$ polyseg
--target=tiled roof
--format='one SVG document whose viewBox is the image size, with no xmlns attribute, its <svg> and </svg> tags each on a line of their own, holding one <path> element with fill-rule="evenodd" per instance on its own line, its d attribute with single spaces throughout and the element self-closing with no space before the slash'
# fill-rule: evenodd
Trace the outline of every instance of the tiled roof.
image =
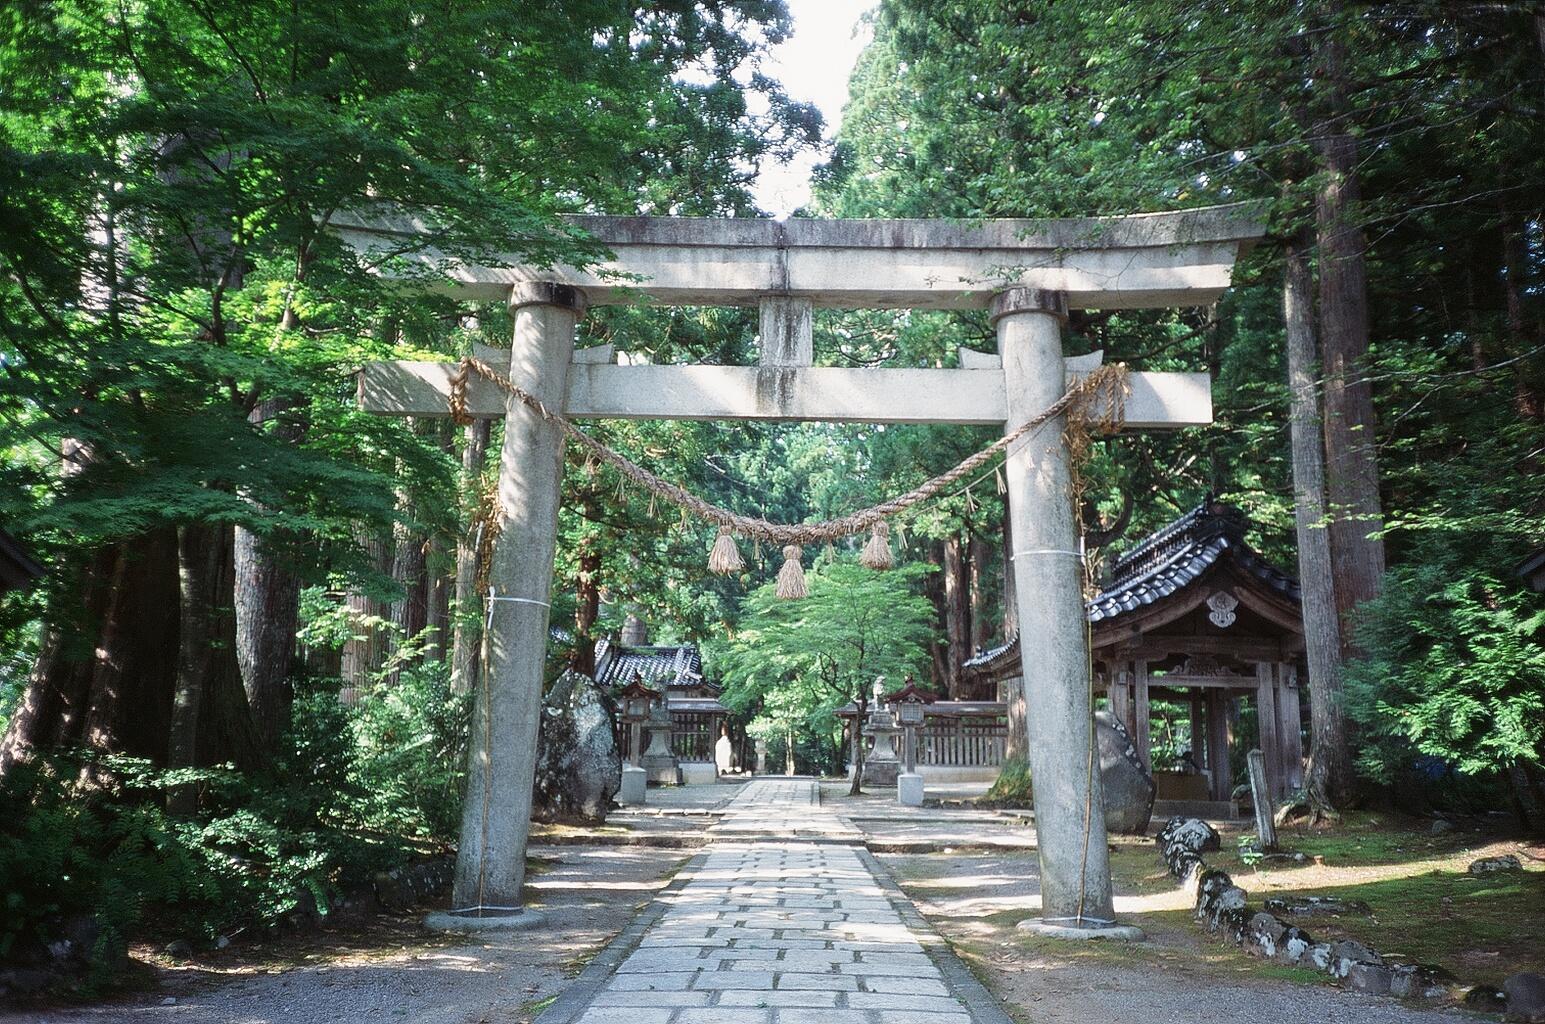
<svg viewBox="0 0 1545 1024">
<path fill-rule="evenodd" d="M 1302 597 L 1297 581 L 1264 561 L 1249 545 L 1244 537 L 1248 522 L 1239 510 L 1221 503 L 1205 502 L 1139 543 L 1113 563 L 1110 578 L 1098 595 L 1085 605 L 1090 623 L 1108 622 L 1179 593 L 1206 573 L 1224 558 L 1290 602 L 1299 603 Z M 992 649 L 985 650 L 966 662 L 966 668 L 984 667 L 1017 652 L 1017 638 Z"/>
<path fill-rule="evenodd" d="M 606 687 L 626 686 L 638 673 L 646 685 L 655 688 L 662 686 L 680 688 L 704 685 L 701 656 L 698 649 L 691 645 L 659 645 L 627 647 L 604 640 L 597 644 L 597 682 Z"/>
</svg>

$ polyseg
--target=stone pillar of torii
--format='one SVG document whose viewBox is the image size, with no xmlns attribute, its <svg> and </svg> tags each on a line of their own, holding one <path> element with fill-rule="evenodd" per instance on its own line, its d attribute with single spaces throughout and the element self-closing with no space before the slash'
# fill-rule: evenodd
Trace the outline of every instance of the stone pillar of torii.
<svg viewBox="0 0 1545 1024">
<path fill-rule="evenodd" d="M 441 286 L 468 300 L 508 300 L 515 321 L 511 349 L 477 353 L 550 408 L 572 418 L 759 419 L 894 423 L 993 424 L 1010 431 L 1050 405 L 1099 358 L 1063 358 L 1062 333 L 1068 310 L 1198 306 L 1213 302 L 1229 287 L 1235 260 L 1264 234 L 1256 207 L 1237 205 L 1169 213 L 1069 220 L 865 221 L 578 217 L 572 221 L 610 251 L 611 258 L 588 268 L 522 266 L 511 258 L 481 266 L 420 248 L 412 258 L 441 273 Z M 562 473 L 563 432 L 520 401 L 475 376 L 466 393 L 470 415 L 505 420 L 498 489 L 504 518 L 490 570 L 486 684 L 475 691 L 468 787 L 451 910 L 471 924 L 518 927 L 538 918 L 521 903 Z M 1115 921 L 1097 759 L 1091 760 L 1091 689 L 1082 592 L 1080 545 L 1061 421 L 1052 421 L 1009 450 L 1006 469 L 1020 635 L 1024 653 L 1028 743 L 1041 874 L 1042 927 L 1099 930 Z M 812 367 L 811 313 L 816 308 L 989 309 L 998 340 L 998 357 L 962 350 L 959 369 Z M 577 325 L 589 306 L 618 303 L 760 307 L 759 366 L 616 365 L 611 345 L 575 351 Z M 454 363 L 400 361 L 371 364 L 359 376 L 362 407 L 385 415 L 446 416 Z M 1211 422 L 1210 381 L 1205 373 L 1132 372 L 1123 416 L 1127 429 L 1177 429 Z M 402 251 L 424 228 L 411 222 L 353 216 L 335 226 L 350 244 L 372 254 Z"/>
</svg>

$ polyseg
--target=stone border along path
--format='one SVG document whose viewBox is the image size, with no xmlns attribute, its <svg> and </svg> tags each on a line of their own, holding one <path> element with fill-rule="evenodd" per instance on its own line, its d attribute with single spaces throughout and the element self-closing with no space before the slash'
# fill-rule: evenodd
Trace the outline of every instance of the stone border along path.
<svg viewBox="0 0 1545 1024">
<path fill-rule="evenodd" d="M 537 1018 L 536 1024 L 1012 1024 L 1010 1019 L 925 920 L 873 856 L 859 846 L 858 832 L 819 803 L 819 786 L 814 780 L 781 779 L 751 781 L 726 808 L 722 821 L 709 829 L 711 843 L 600 953 L 565 992 Z"/>
</svg>

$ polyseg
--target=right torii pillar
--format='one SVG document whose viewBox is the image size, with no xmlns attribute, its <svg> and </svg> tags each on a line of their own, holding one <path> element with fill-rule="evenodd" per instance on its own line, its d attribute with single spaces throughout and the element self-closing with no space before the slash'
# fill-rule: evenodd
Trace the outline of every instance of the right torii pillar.
<svg viewBox="0 0 1545 1024">
<path fill-rule="evenodd" d="M 1115 924 L 1100 776 L 1092 719 L 1091 690 L 1079 533 L 1074 517 L 1069 450 L 1064 437 L 1065 419 L 1058 416 L 1010 447 L 1005 461 L 1026 708 L 1026 724 L 1040 874 L 1042 917 L 1021 922 L 1020 927 L 1049 934 L 1141 938 L 1141 931 Z M 991 306 L 1004 377 L 1008 431 L 1056 403 L 1066 389 L 1061 330 L 1068 314 L 1063 293 L 1013 287 L 994 296 Z"/>
</svg>

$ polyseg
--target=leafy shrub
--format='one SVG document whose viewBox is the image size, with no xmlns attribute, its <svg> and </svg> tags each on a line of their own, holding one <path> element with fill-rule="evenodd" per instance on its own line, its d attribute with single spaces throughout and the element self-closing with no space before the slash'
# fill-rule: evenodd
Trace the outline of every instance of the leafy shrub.
<svg viewBox="0 0 1545 1024">
<path fill-rule="evenodd" d="M 301 908 L 326 912 L 333 892 L 407 861 L 426 840 L 448 840 L 458 823 L 466 738 L 466 698 L 451 693 L 443 669 L 405 670 L 400 686 L 370 692 L 352 709 L 339 704 L 336 684 L 304 684 L 295 702 L 291 726 L 268 768 L 249 774 L 230 767 L 166 770 L 139 759 L 74 753 L 42 756 L 15 766 L 0 782 L 0 908 L 0 959 L 38 950 L 57 935 L 60 922 L 78 915 L 93 916 L 100 927 L 90 983 L 105 981 L 121 958 L 129 935 L 142 932 L 210 940 L 240 925 L 270 925 Z M 164 811 L 169 789 L 196 786 L 199 811 L 182 817 Z"/>
<path fill-rule="evenodd" d="M 1475 798 L 1478 782 L 1538 779 L 1545 756 L 1545 599 L 1525 590 L 1496 559 L 1462 557 L 1459 552 L 1428 543 L 1415 559 L 1387 573 L 1382 596 L 1367 606 L 1358 637 L 1367 657 L 1347 667 L 1347 713 L 1362 728 L 1358 766 L 1372 780 L 1385 784 L 1420 781 L 1420 790 L 1439 799 Z M 1531 802 L 1518 792 L 1520 807 Z"/>
<path fill-rule="evenodd" d="M 447 666 L 437 661 L 403 670 L 396 685 L 376 687 L 361 696 L 355 708 L 353 724 L 357 762 L 351 779 L 365 795 L 364 818 L 380 828 L 423 839 L 453 840 L 459 827 L 466 766 L 470 697 L 452 691 Z"/>
</svg>

